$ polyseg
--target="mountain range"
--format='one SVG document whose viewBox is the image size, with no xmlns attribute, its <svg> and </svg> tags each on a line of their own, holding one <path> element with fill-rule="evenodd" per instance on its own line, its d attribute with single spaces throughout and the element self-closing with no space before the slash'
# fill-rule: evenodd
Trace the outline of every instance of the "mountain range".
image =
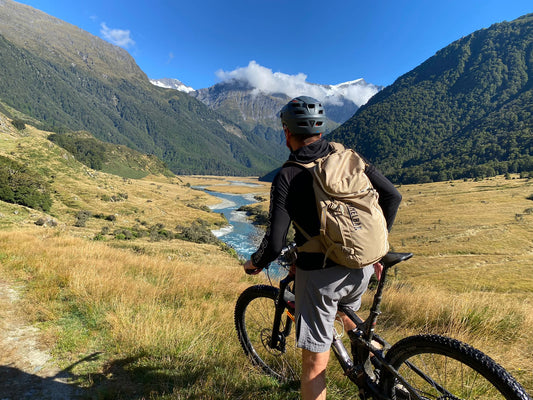
<svg viewBox="0 0 533 400">
<path fill-rule="evenodd" d="M 211 89 L 186 93 L 189 89 L 178 81 L 160 80 L 154 85 L 126 51 L 67 23 L 28 6 L 9 0 L 1 0 L 0 8 L 0 111 L 11 117 L 18 117 L 41 128 L 57 133 L 76 131 L 88 131 L 98 139 L 115 144 L 122 144 L 162 159 L 173 172 L 180 174 L 256 175 L 272 170 L 286 158 L 287 152 L 282 139 L 282 131 L 276 118 L 252 121 L 226 112 L 232 106 L 211 107 L 196 99 L 200 96 L 205 101 L 215 93 L 218 97 L 216 104 L 220 104 L 219 85 Z M 250 108 L 261 109 L 264 103 L 256 96 L 249 96 Z M 344 120 L 353 115 L 357 106 L 346 101 L 349 112 L 345 113 Z M 275 114 L 289 98 L 285 97 L 274 103 Z M 333 123 L 330 130 L 339 124 Z"/>
<path fill-rule="evenodd" d="M 41 128 L 58 133 L 81 130 L 88 131 L 97 138 L 115 144 L 122 144 L 162 159 L 173 172 L 186 174 L 203 173 L 237 175 L 251 175 L 266 171 L 276 166 L 280 161 L 247 140 L 241 129 L 224 116 L 212 110 L 193 97 L 179 91 L 160 88 L 153 85 L 127 52 L 71 25 L 32 8 L 9 0 L 3 0 L 0 5 L 0 111 L 11 117 L 18 117 Z"/>
<path fill-rule="evenodd" d="M 327 109 L 328 121 L 326 125 L 326 133 L 332 131 L 354 115 L 360 104 L 365 102 L 382 88 L 360 79 L 335 85 L 323 85 L 303 83 L 296 88 L 292 88 L 283 92 L 279 91 L 282 84 L 273 89 L 265 85 L 259 88 L 251 83 L 246 76 L 232 78 L 203 89 L 195 90 L 187 86 L 177 79 L 166 78 L 158 80 L 150 79 L 152 84 L 185 92 L 199 100 L 213 110 L 218 112 L 228 118 L 239 127 L 252 143 L 257 144 L 258 138 L 263 138 L 271 147 L 269 151 L 281 160 L 286 159 L 287 153 L 284 136 L 280 126 L 279 117 L 279 110 L 291 99 L 301 94 L 312 93 Z"/>
<path fill-rule="evenodd" d="M 452 43 L 386 88 L 377 87 L 361 79 L 337 85 L 307 85 L 289 93 L 281 82 L 268 82 L 264 85 L 254 84 L 237 71 L 226 74 L 220 82 L 209 88 L 194 90 L 176 79 L 150 80 L 126 51 L 61 20 L 11 0 L 0 0 L 0 113 L 54 133 L 71 135 L 65 141 L 55 137 L 56 143 L 92 143 L 85 138 L 88 133 L 101 141 L 123 145 L 161 159 L 172 172 L 181 174 L 254 175 L 265 173 L 280 165 L 287 155 L 276 112 L 292 97 L 303 94 L 314 96 L 324 103 L 329 120 L 328 137 L 354 148 L 383 170 L 395 182 L 424 182 L 448 179 L 487 176 L 501 173 L 533 171 L 533 93 L 533 14 L 477 31 Z M 247 69 L 260 68 L 254 61 Z"/>
</svg>

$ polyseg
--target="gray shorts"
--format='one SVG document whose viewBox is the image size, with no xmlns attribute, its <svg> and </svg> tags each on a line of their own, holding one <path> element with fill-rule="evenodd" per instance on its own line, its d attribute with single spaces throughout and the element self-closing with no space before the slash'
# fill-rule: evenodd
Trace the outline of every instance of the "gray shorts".
<svg viewBox="0 0 533 400">
<path fill-rule="evenodd" d="M 296 301 L 296 335 L 297 347 L 318 353 L 328 351 L 333 340 L 333 328 L 338 304 L 345 305 L 356 311 L 361 307 L 361 297 L 366 290 L 370 279 L 374 271 L 373 265 L 360 269 L 352 269 L 340 266 L 317 270 L 307 271 L 298 268 L 296 272 L 295 291 Z"/>
</svg>

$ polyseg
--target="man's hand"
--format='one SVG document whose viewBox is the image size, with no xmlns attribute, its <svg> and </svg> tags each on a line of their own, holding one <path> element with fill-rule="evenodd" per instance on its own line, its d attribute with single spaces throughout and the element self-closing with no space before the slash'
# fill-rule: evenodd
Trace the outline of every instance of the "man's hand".
<svg viewBox="0 0 533 400">
<path fill-rule="evenodd" d="M 382 272 L 383 270 L 383 266 L 380 262 L 374 264 L 374 270 L 376 277 L 378 281 L 378 283 L 381 279 Z"/>
<path fill-rule="evenodd" d="M 246 261 L 243 267 L 245 272 L 250 275 L 255 275 L 261 272 L 262 268 L 258 268 L 254 266 L 250 258 L 248 261 Z"/>
</svg>

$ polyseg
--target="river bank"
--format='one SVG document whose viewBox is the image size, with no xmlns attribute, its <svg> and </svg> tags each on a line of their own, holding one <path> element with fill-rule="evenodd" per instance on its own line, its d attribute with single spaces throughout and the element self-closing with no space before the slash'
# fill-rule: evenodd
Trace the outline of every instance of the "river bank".
<svg viewBox="0 0 533 400">
<path fill-rule="evenodd" d="M 242 259 L 247 259 L 253 253 L 259 244 L 264 232 L 262 228 L 254 224 L 253 220 L 249 218 L 250 208 L 259 209 L 255 214 L 266 213 L 270 188 L 270 183 L 260 182 L 256 178 L 244 177 L 187 177 L 187 183 L 194 188 L 209 194 L 212 198 L 208 206 L 212 211 L 223 214 L 227 221 L 228 225 L 212 231 L 214 235 L 234 249 Z"/>
</svg>

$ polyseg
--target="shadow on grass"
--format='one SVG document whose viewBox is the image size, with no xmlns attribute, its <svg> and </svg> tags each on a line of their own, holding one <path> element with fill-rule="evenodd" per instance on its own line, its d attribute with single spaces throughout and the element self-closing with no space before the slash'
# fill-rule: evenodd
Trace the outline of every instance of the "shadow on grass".
<svg viewBox="0 0 533 400">
<path fill-rule="evenodd" d="M 203 363 L 183 357 L 169 358 L 165 360 L 149 355 L 140 356 L 111 361 L 105 367 L 99 382 L 94 375 L 91 377 L 94 383 L 91 390 L 96 399 L 116 400 L 167 399 L 207 399 L 211 400 L 242 399 L 258 399 L 287 400 L 299 398 L 299 384 L 291 383 L 280 384 L 276 381 L 261 374 L 252 372 L 248 378 L 242 376 L 242 371 L 225 361 L 213 358 Z"/>
<path fill-rule="evenodd" d="M 30 399 L 53 400 L 67 400 L 85 398 L 84 390 L 69 382 L 71 382 L 78 377 L 71 372 L 76 365 L 96 359 L 99 353 L 95 353 L 80 360 L 53 376 L 45 377 L 28 373 L 16 368 L 8 366 L 0 366 L 0 398 L 3 400 L 17 400 Z"/>
<path fill-rule="evenodd" d="M 24 400 L 28 399 L 51 400 L 68 400 L 87 399 L 110 400 L 175 399 L 189 398 L 202 399 L 294 399 L 298 398 L 298 387 L 294 384 L 278 384 L 264 377 L 258 377 L 243 381 L 232 375 L 231 366 L 208 363 L 201 366 L 182 360 L 168 360 L 166 364 L 147 356 L 130 357 L 111 361 L 105 364 L 101 372 L 76 374 L 72 371 L 77 366 L 97 359 L 101 353 L 95 353 L 78 361 L 51 377 L 41 377 L 7 366 L 0 366 L 0 400 Z"/>
</svg>

